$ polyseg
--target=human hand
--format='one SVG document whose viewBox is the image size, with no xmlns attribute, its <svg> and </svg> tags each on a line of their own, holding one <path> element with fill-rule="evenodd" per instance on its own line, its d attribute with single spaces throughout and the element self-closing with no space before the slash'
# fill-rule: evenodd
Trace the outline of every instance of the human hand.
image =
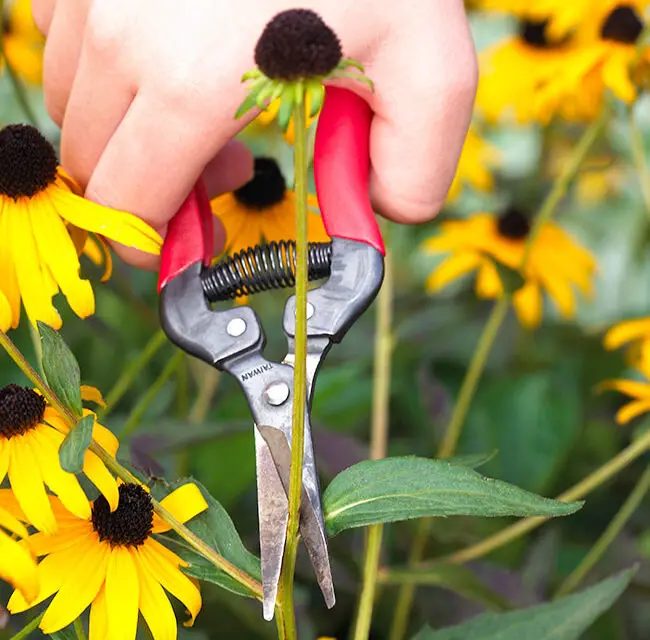
<svg viewBox="0 0 650 640">
<path fill-rule="evenodd" d="M 193 0 L 189 2 L 167 0 L 32 0 L 36 22 L 47 37 L 44 65 L 45 102 L 52 119 L 62 127 L 61 158 L 64 168 L 85 188 L 88 199 L 137 214 L 164 236 L 167 224 L 202 173 L 211 196 L 238 187 L 252 176 L 252 158 L 243 146 L 230 141 L 246 123 L 233 117 L 247 91 L 240 81 L 242 74 L 254 66 L 253 51 L 264 26 L 276 13 L 294 7 L 288 0 Z M 415 0 L 380 2 L 373 0 L 303 0 L 300 6 L 317 11 L 341 39 L 344 55 L 361 62 L 375 85 L 375 93 L 367 97 L 375 113 L 371 133 L 371 197 L 378 212 L 398 222 L 414 223 L 432 219 L 444 202 L 469 123 L 477 81 L 477 63 L 462 0 Z M 154 268 L 152 258 L 122 247 L 117 252 L 136 266 Z"/>
</svg>

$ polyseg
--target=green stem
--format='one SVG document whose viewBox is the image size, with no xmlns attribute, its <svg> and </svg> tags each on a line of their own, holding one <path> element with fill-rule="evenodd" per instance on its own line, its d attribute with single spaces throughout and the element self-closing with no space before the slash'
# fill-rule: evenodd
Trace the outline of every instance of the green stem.
<svg viewBox="0 0 650 640">
<path fill-rule="evenodd" d="M 155 499 L 151 497 L 154 510 L 175 532 L 202 556 L 228 575 L 250 590 L 258 599 L 262 600 L 262 585 L 257 581 L 224 558 L 180 522 Z M 0 345 L 25 375 L 40 392 L 46 400 L 61 416 L 68 427 L 72 428 L 76 422 L 75 418 L 41 377 L 25 359 L 13 342 L 4 332 L 0 331 Z M 123 466 L 104 449 L 94 441 L 89 445 L 89 450 L 96 454 L 112 472 L 124 482 L 142 485 L 139 479 Z"/>
<path fill-rule="evenodd" d="M 630 141 L 632 154 L 641 190 L 646 215 L 650 217 L 650 174 L 648 167 L 643 138 L 642 134 L 637 124 L 632 105 L 628 111 L 628 120 L 630 132 Z"/>
<path fill-rule="evenodd" d="M 45 614 L 45 611 L 44 611 L 34 618 L 24 627 L 18 632 L 8 640 L 22 640 L 29 637 L 30 634 L 37 628 Z M 0 11 L 1 9 L 1 4 L 2 0 L 0 0 Z"/>
<path fill-rule="evenodd" d="M 157 330 L 153 335 L 139 354 L 137 358 L 126 367 L 124 369 L 116 382 L 105 398 L 107 407 L 98 413 L 99 420 L 105 419 L 128 390 L 133 382 L 152 359 L 167 342 L 166 334 L 161 330 Z"/>
<path fill-rule="evenodd" d="M 371 459 L 380 459 L 386 457 L 389 425 L 390 389 L 392 357 L 394 345 L 392 333 L 393 299 L 393 283 L 392 260 L 388 252 L 385 261 L 385 273 L 381 291 L 378 297 L 374 352 L 373 409 L 371 427 L 371 438 L 370 455 Z M 383 529 L 381 524 L 368 527 L 364 558 L 363 581 L 355 627 L 353 635 L 353 640 L 366 640 L 369 636 L 376 590 Z"/>
<path fill-rule="evenodd" d="M 504 295 L 494 305 L 472 357 L 469 367 L 465 376 L 438 454 L 440 458 L 447 458 L 454 455 L 464 424 L 469 409 L 491 351 L 500 328 L 509 308 L 510 302 L 510 295 Z"/>
<path fill-rule="evenodd" d="M 566 578 L 553 597 L 557 598 L 566 595 L 575 589 L 598 562 L 608 548 L 614 541 L 643 500 L 650 487 L 650 464 L 644 472 L 625 502 L 597 541 L 573 572 Z"/>
<path fill-rule="evenodd" d="M 164 368 L 135 406 L 128 417 L 119 437 L 124 438 L 133 434 L 140 424 L 145 413 L 152 403 L 157 397 L 167 382 L 175 373 L 181 365 L 185 354 L 181 351 L 177 351 L 168 361 Z"/>
<path fill-rule="evenodd" d="M 73 626 L 77 640 L 86 640 L 86 636 L 83 624 L 80 618 L 77 618 L 74 622 Z"/>
<path fill-rule="evenodd" d="M 495 304 L 484 329 L 465 376 L 438 454 L 442 458 L 453 456 L 462 432 L 466 417 L 500 327 L 507 314 L 511 296 L 506 294 Z M 610 109 L 609 105 L 605 105 L 598 116 L 583 133 L 566 165 L 539 209 L 525 244 L 520 271 L 524 277 L 533 246 L 544 224 L 548 222 L 556 210 L 589 151 L 606 124 Z M 414 595 L 414 586 L 405 584 L 399 592 L 390 640 L 402 640 L 405 634 Z M 410 566 L 414 566 L 421 561 L 425 546 L 428 525 L 422 521 L 418 526 L 412 551 L 409 555 Z"/>
<path fill-rule="evenodd" d="M 284 610 L 285 627 L 287 640 L 296 640 L 296 629 L 293 599 L 293 587 L 295 564 L 299 539 L 299 512 L 302 493 L 302 474 L 304 451 L 304 434 L 306 409 L 307 305 L 308 280 L 307 273 L 307 217 L 308 171 L 307 136 L 305 106 L 305 87 L 301 83 L 296 89 L 296 99 L 293 111 L 293 118 L 295 134 L 294 153 L 294 186 L 296 197 L 296 276 L 295 299 L 296 317 L 294 377 L 290 481 L 288 504 L 288 521 L 284 561 L 280 578 L 279 604 Z"/>
<path fill-rule="evenodd" d="M 593 491 L 609 480 L 640 456 L 650 450 L 650 430 L 649 430 L 614 457 L 578 483 L 560 495 L 555 499 L 567 502 L 583 499 Z M 547 520 L 542 517 L 533 517 L 521 520 L 497 533 L 476 544 L 445 557 L 436 559 L 432 563 L 443 562 L 450 562 L 461 564 L 483 557 L 541 525 Z"/>
</svg>

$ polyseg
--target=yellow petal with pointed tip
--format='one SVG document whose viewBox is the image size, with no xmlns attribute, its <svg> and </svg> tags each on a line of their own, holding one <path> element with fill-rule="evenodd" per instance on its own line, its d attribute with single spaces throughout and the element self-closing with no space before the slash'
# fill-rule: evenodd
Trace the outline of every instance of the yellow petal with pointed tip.
<svg viewBox="0 0 650 640">
<path fill-rule="evenodd" d="M 0 579 L 6 581 L 17 589 L 28 602 L 33 600 L 38 596 L 39 587 L 37 565 L 28 548 L 4 533 L 0 529 Z"/>
<path fill-rule="evenodd" d="M 96 388 L 92 386 L 86 385 L 81 385 L 80 389 L 82 400 L 92 402 L 98 405 L 103 408 L 107 406 L 101 392 Z"/>
<path fill-rule="evenodd" d="M 152 635 L 154 640 L 177 640 L 177 624 L 173 609 L 168 597 L 154 576 L 148 571 L 147 566 L 140 560 L 140 554 L 136 552 L 135 556 L 140 586 L 140 596 L 139 607 Z"/>
<path fill-rule="evenodd" d="M 166 509 L 178 520 L 184 523 L 207 509 L 208 505 L 199 489 L 195 484 L 187 483 L 178 488 L 161 500 L 161 505 Z M 153 532 L 157 533 L 170 530 L 170 526 L 155 514 Z"/>
<path fill-rule="evenodd" d="M 643 318 L 633 320 L 623 321 L 609 329 L 605 335 L 603 342 L 606 349 L 610 350 L 614 350 L 627 343 L 635 340 L 650 339 L 650 318 Z"/>
<path fill-rule="evenodd" d="M 106 573 L 105 590 L 109 629 L 111 637 L 127 640 L 135 640 L 138 620 L 139 588 L 139 576 L 131 552 L 128 548 L 117 546 L 111 550 Z"/>
<path fill-rule="evenodd" d="M 626 405 L 619 410 L 616 415 L 616 420 L 618 424 L 626 424 L 643 413 L 650 411 L 650 399 L 644 399 L 642 400 L 636 400 Z"/>
</svg>

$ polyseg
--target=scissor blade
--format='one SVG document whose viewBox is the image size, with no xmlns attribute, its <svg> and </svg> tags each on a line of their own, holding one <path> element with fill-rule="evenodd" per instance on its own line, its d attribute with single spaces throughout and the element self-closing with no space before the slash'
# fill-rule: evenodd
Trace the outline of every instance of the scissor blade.
<svg viewBox="0 0 650 640">
<path fill-rule="evenodd" d="M 325 528 L 320 501 L 318 482 L 315 469 L 310 428 L 305 428 L 305 451 L 303 471 L 303 492 L 301 498 L 300 532 L 305 544 L 327 607 L 331 608 L 336 604 L 327 545 Z M 288 440 L 284 432 L 273 427 L 261 425 L 256 429 L 265 440 L 276 467 L 286 495 L 289 495 L 290 480 L 291 452 Z"/>
<path fill-rule="evenodd" d="M 260 545 L 262 570 L 263 600 L 263 615 L 265 620 L 269 621 L 273 618 L 286 538 L 288 515 L 288 503 L 287 494 L 266 441 L 260 434 L 260 429 L 266 428 L 258 426 L 255 430 L 255 438 Z"/>
</svg>

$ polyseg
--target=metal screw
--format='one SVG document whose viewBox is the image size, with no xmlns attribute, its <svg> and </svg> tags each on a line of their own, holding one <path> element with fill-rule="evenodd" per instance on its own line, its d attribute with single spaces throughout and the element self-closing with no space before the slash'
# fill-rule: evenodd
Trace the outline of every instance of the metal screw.
<svg viewBox="0 0 650 640">
<path fill-rule="evenodd" d="M 246 330 L 247 326 L 245 321 L 241 318 L 234 318 L 228 322 L 226 330 L 229 335 L 233 337 L 238 337 L 242 335 Z"/>
<path fill-rule="evenodd" d="M 273 382 L 264 390 L 263 394 L 266 402 L 272 406 L 279 406 L 286 402 L 290 394 L 289 386 L 284 382 Z"/>
</svg>

